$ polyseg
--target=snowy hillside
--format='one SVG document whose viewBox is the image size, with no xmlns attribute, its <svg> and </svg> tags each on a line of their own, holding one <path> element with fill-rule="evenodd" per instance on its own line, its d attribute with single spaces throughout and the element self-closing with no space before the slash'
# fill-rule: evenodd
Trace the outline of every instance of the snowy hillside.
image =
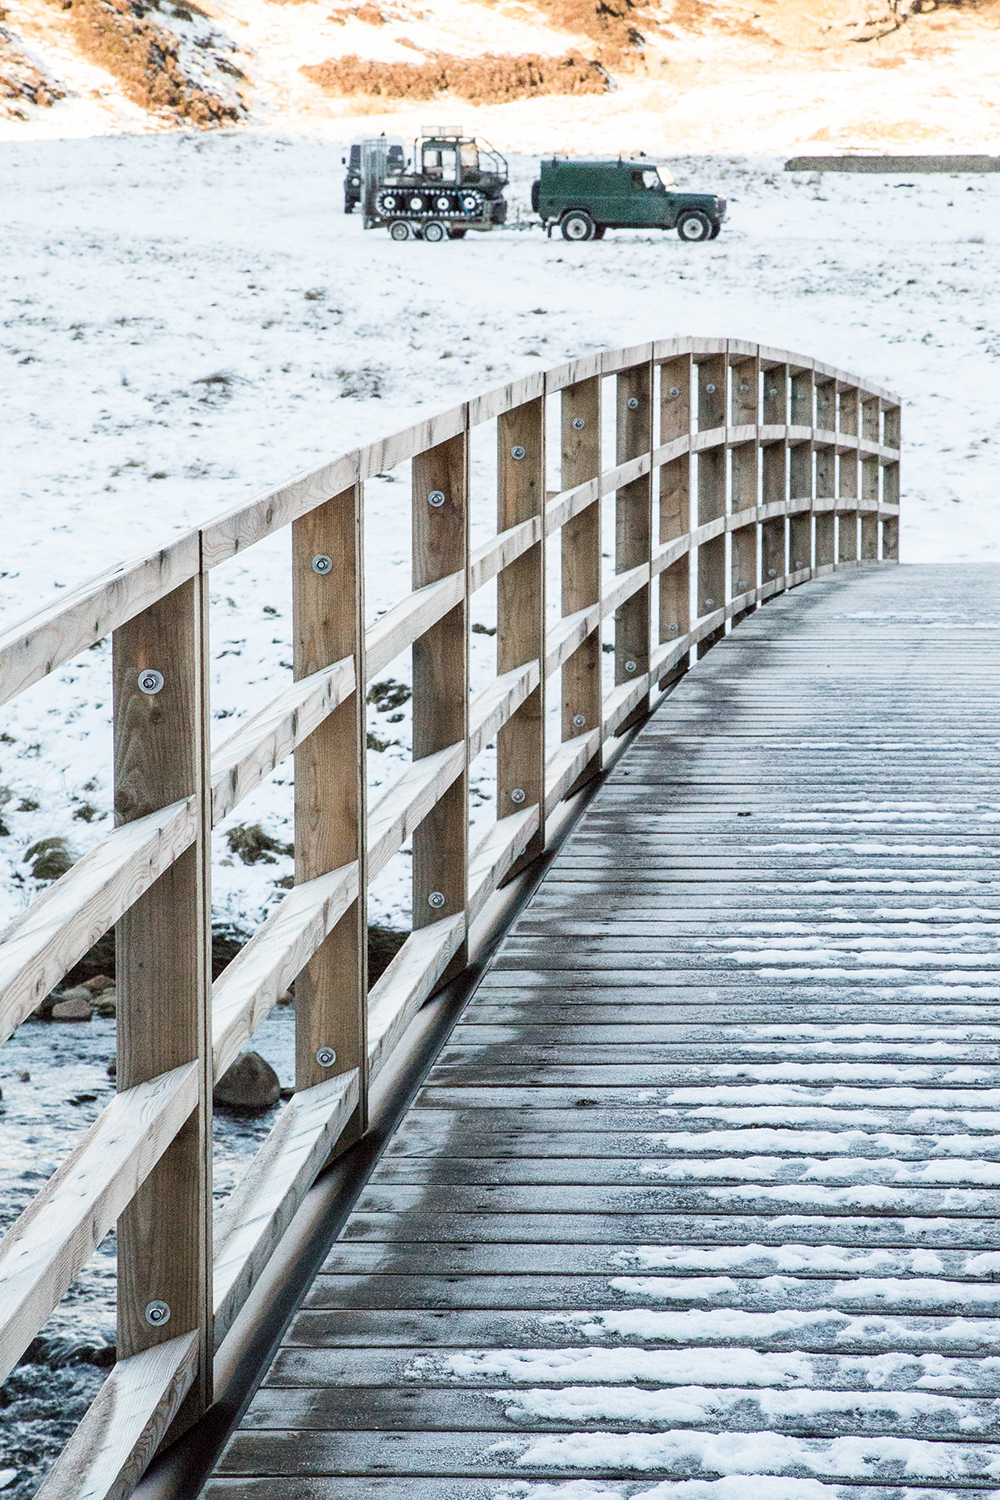
<svg viewBox="0 0 1000 1500">
<path fill-rule="evenodd" d="M 653 153 L 782 151 L 790 148 L 987 149 L 997 134 L 999 0 L 935 7 L 935 0 L 765 0 L 432 0 L 71 0 L 3 0 L 0 4 L 0 135 L 10 139 L 213 127 L 269 126 L 339 140 L 363 129 L 410 135 L 423 118 L 456 114 L 507 150 L 645 148 Z"/>
</svg>

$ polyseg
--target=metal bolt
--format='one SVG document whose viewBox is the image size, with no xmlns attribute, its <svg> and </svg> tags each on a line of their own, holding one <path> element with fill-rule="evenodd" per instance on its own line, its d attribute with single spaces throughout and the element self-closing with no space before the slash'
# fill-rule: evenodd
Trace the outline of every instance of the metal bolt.
<svg viewBox="0 0 1000 1500">
<path fill-rule="evenodd" d="M 707 607 L 711 608 L 714 607 L 714 598 L 706 598 L 705 602 Z"/>
<path fill-rule="evenodd" d="M 777 388 L 770 388 L 768 394 L 773 397 L 778 394 Z"/>
<path fill-rule="evenodd" d="M 739 389 L 741 393 L 746 393 L 749 389 L 749 385 L 745 383 L 740 383 Z"/>
<path fill-rule="evenodd" d="M 331 557 L 325 554 L 316 555 L 312 560 L 312 570 L 319 575 L 325 575 L 331 572 L 333 565 Z"/>
<path fill-rule="evenodd" d="M 796 569 L 801 569 L 806 565 L 800 560 L 796 560 L 794 565 Z"/>
<path fill-rule="evenodd" d="M 716 391 L 716 385 L 710 382 L 706 387 L 707 392 L 710 394 L 714 394 Z"/>
<path fill-rule="evenodd" d="M 740 579 L 737 583 L 737 587 L 741 590 L 746 590 L 748 586 L 746 580 Z"/>
<path fill-rule="evenodd" d="M 574 715 L 572 722 L 575 727 L 580 728 L 586 724 L 586 716 L 578 713 L 579 714 Z"/>
<path fill-rule="evenodd" d="M 140 690 L 146 695 L 154 695 L 160 692 L 164 685 L 164 678 L 162 673 L 154 669 L 147 669 L 140 673 L 137 680 Z"/>
<path fill-rule="evenodd" d="M 445 504 L 445 494 L 439 490 L 432 490 L 428 496 L 428 504 L 437 509 Z"/>
<path fill-rule="evenodd" d="M 155 1328 L 165 1325 L 171 1318 L 171 1309 L 165 1301 L 157 1299 L 150 1302 L 145 1307 L 144 1316 L 147 1323 Z"/>
<path fill-rule="evenodd" d="M 776 575 L 776 569 L 768 569 L 768 577 L 773 579 Z"/>
<path fill-rule="evenodd" d="M 515 788 L 510 795 L 512 801 L 516 804 L 524 803 L 526 795 L 524 790 L 520 788 Z"/>
<path fill-rule="evenodd" d="M 511 450 L 511 457 L 515 460 L 522 460 L 525 456 L 525 448 L 520 445 L 515 445 Z"/>
<path fill-rule="evenodd" d="M 635 672 L 637 668 L 637 663 L 633 660 L 627 660 L 624 664 L 625 670 L 630 673 Z"/>
<path fill-rule="evenodd" d="M 573 428 L 578 431 L 583 429 L 586 424 L 584 418 L 578 416 L 572 419 L 572 424 Z"/>
<path fill-rule="evenodd" d="M 671 624 L 667 627 L 670 633 L 676 633 L 678 630 L 678 624 Z"/>
<path fill-rule="evenodd" d="M 435 909 L 440 909 L 446 904 L 446 898 L 443 892 L 437 891 L 432 891 L 428 897 L 428 904 Z"/>
<path fill-rule="evenodd" d="M 638 409 L 639 405 L 639 398 L 632 396 L 627 399 L 627 405 L 628 409 L 633 411 Z"/>
<path fill-rule="evenodd" d="M 329 1047 L 321 1047 L 316 1053 L 316 1061 L 322 1067 L 331 1067 L 336 1061 L 337 1055 L 335 1050 Z"/>
<path fill-rule="evenodd" d="M 677 398 L 680 393 L 679 388 L 675 387 L 671 387 L 669 392 L 670 398 Z"/>
</svg>

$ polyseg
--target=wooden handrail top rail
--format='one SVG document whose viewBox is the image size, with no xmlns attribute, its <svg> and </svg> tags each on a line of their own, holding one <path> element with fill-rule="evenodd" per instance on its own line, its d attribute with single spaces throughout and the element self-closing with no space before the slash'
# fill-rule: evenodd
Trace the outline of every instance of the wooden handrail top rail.
<svg viewBox="0 0 1000 1500">
<path fill-rule="evenodd" d="M 474 426 L 510 411 L 541 394 L 550 395 L 595 375 L 610 375 L 648 359 L 656 365 L 681 355 L 752 357 L 758 350 L 742 341 L 679 338 L 591 356 L 518 380 L 387 438 L 338 457 L 222 515 L 132 563 L 125 563 L 73 590 L 69 596 L 0 633 L 0 705 L 119 627 L 200 569 L 210 569 L 284 527 L 340 491 L 372 477 L 461 431 L 466 421 Z M 899 407 L 899 396 L 806 357 L 760 347 L 760 361 L 815 373 L 878 400 L 882 407 Z M 886 461 L 898 460 L 898 450 L 836 432 L 825 439 L 883 455 Z M 651 457 L 654 464 L 664 463 L 704 436 L 720 443 L 728 440 L 708 432 L 665 445 Z M 766 440 L 782 441 L 790 430 L 783 426 L 769 428 Z M 806 441 L 813 429 L 802 429 Z"/>
</svg>

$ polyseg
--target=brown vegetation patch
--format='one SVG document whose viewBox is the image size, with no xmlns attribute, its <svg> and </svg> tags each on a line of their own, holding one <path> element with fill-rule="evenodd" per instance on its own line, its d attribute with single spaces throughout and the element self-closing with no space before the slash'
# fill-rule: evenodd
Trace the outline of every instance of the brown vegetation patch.
<svg viewBox="0 0 1000 1500">
<path fill-rule="evenodd" d="M 240 111 L 187 78 L 180 64 L 177 39 L 159 25 L 146 19 L 143 0 L 71 0 L 71 19 L 80 52 L 118 79 L 130 100 L 151 111 L 167 110 L 190 124 L 205 127 L 238 120 Z"/>
<path fill-rule="evenodd" d="M 396 99 L 429 100 L 445 92 L 476 103 L 505 102 L 537 95 L 605 93 L 609 83 L 599 64 L 572 53 L 555 59 L 532 54 L 516 56 L 486 55 L 474 58 L 460 58 L 444 54 L 435 54 L 423 63 L 386 63 L 346 56 L 300 70 L 327 93 L 341 97 L 368 96 Z"/>
<path fill-rule="evenodd" d="M 652 16 L 646 5 L 628 0 L 533 0 L 534 5 L 555 29 L 584 35 L 595 43 L 597 60 L 604 66 L 622 69 L 643 61 L 644 28 L 654 26 L 658 17 Z"/>
<path fill-rule="evenodd" d="M 39 70 L 18 45 L 14 37 L 2 23 L 8 13 L 0 6 L 0 117 L 28 120 L 29 116 L 22 107 L 24 103 L 50 108 L 54 101 L 65 97 L 65 91 L 52 79 Z"/>
</svg>

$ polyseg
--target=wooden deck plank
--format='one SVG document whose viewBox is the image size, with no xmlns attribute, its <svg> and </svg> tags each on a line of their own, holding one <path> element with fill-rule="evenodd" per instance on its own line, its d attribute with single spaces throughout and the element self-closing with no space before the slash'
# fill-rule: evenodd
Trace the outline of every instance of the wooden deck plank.
<svg viewBox="0 0 1000 1500">
<path fill-rule="evenodd" d="M 838 573 L 759 608 L 688 674 L 612 771 L 514 927 L 366 1185 L 206 1492 L 222 1500 L 499 1500 L 500 1494 L 570 1500 L 581 1483 L 616 1497 L 741 1474 L 763 1500 L 821 1484 L 861 1500 L 953 1500 L 995 1484 L 1000 1445 L 1000 937 L 997 569 L 940 567 Z"/>
</svg>

